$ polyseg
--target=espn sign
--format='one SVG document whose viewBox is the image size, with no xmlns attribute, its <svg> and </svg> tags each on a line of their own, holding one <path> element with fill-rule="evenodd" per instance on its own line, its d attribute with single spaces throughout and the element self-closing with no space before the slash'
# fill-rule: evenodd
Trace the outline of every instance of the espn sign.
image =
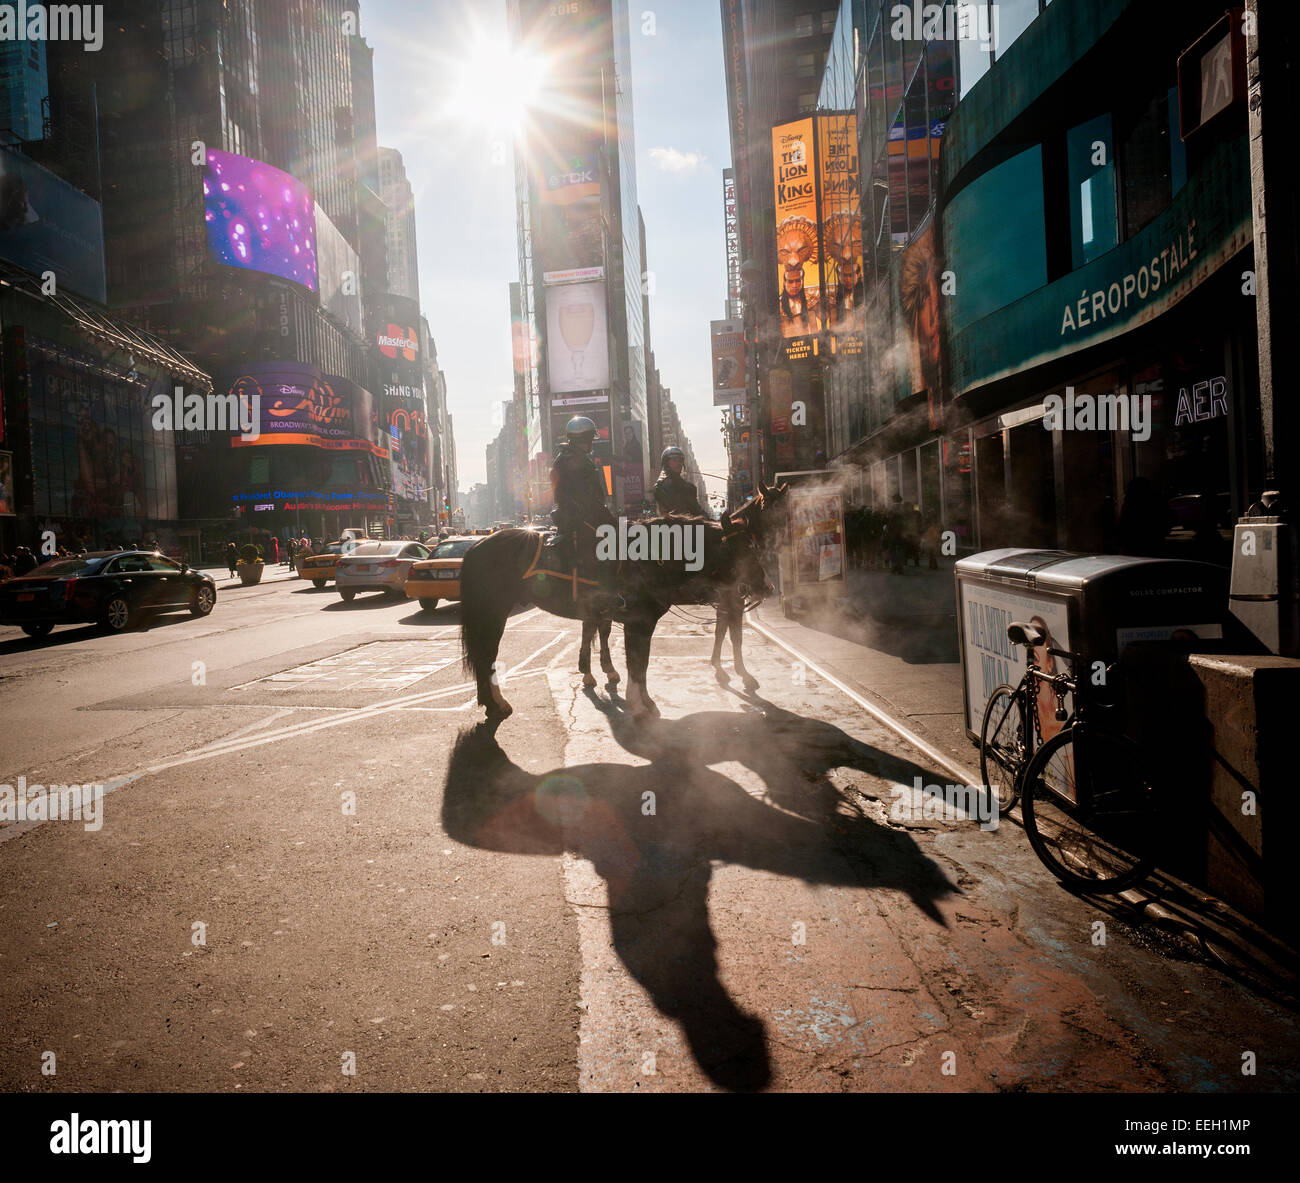
<svg viewBox="0 0 1300 1183">
<path fill-rule="evenodd" d="M 1186 140 L 1220 114 L 1246 97 L 1246 49 L 1243 28 L 1244 9 L 1236 8 L 1226 12 L 1209 30 L 1179 56 L 1177 64 L 1179 99 L 1180 138 Z"/>
<path fill-rule="evenodd" d="M 406 361 L 415 361 L 418 353 L 418 339 L 413 328 L 390 324 L 376 334 L 376 342 L 382 354 L 391 359 L 397 359 L 399 352 Z"/>
</svg>

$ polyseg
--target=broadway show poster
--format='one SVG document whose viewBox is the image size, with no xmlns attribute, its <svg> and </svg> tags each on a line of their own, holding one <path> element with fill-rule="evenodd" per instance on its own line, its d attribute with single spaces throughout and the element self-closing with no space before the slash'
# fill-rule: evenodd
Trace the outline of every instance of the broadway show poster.
<svg viewBox="0 0 1300 1183">
<path fill-rule="evenodd" d="M 847 352 L 860 353 L 862 349 L 864 285 L 863 277 L 857 118 L 852 114 L 833 114 L 818 117 L 819 202 L 820 220 L 822 230 L 825 321 Z"/>
<path fill-rule="evenodd" d="M 746 401 L 747 395 L 746 366 L 746 349 L 743 319 L 729 319 L 710 322 L 713 377 L 713 406 L 724 407 Z"/>
<path fill-rule="evenodd" d="M 838 490 L 795 489 L 789 493 L 794 561 L 794 581 L 799 584 L 845 581 L 843 511 L 843 496 Z"/>
<path fill-rule="evenodd" d="M 940 263 L 937 254 L 935 224 L 933 220 L 902 253 L 898 273 L 899 306 L 907 343 L 910 389 L 911 394 L 925 392 L 928 396 L 930 428 L 938 429 L 942 403 L 941 342 L 940 330 L 939 289 Z"/>
<path fill-rule="evenodd" d="M 776 256 L 781 334 L 786 339 L 809 338 L 820 332 L 820 261 L 816 174 L 814 164 L 814 120 L 809 118 L 772 128 L 772 146 L 775 188 Z M 811 341 L 806 353 L 811 354 Z"/>
</svg>

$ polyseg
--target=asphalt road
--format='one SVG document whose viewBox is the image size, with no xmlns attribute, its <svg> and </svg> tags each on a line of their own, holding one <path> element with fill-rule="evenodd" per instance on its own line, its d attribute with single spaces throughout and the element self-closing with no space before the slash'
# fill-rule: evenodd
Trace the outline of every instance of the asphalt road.
<svg viewBox="0 0 1300 1183">
<path fill-rule="evenodd" d="M 0 822 L 0 1083 L 4 1091 L 556 1090 L 1281 1091 L 1300 1085 L 1300 1042 L 1291 1005 L 1208 964 L 1180 941 L 1135 928 L 1118 908 L 1069 896 L 1036 861 L 1017 826 L 899 812 L 917 776 L 925 785 L 953 778 L 863 710 L 848 684 L 833 685 L 752 629 L 745 654 L 759 690 L 718 682 L 707 662 L 713 621 L 697 608 L 665 620 L 650 663 L 650 688 L 664 717 L 633 720 L 616 689 L 585 690 L 576 671 L 576 626 L 531 610 L 514 616 L 501 651 L 513 717 L 487 729 L 460 664 L 456 605 L 432 613 L 372 597 L 344 606 L 334 592 L 279 578 L 251 589 L 223 580 L 211 618 L 167 617 L 120 637 L 67 628 L 43 644 L 0 629 L 0 784 L 105 784 L 102 829 L 78 821 Z"/>
</svg>

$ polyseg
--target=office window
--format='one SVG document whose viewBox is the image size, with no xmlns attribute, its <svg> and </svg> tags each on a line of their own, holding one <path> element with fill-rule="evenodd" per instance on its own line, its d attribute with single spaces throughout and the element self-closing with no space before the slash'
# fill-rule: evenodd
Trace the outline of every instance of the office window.
<svg viewBox="0 0 1300 1183">
<path fill-rule="evenodd" d="M 1171 131 L 1169 93 L 1161 93 L 1141 113 L 1121 149 L 1121 171 L 1124 199 L 1124 238 L 1128 239 L 1139 232 L 1170 204 L 1173 194 L 1173 175 L 1174 156 L 1170 141 L 1176 142 L 1181 153 L 1183 146 L 1175 127 Z"/>
<path fill-rule="evenodd" d="M 814 76 L 816 71 L 816 62 L 815 55 L 811 53 L 796 55 L 794 76 L 802 78 L 810 78 Z"/>
<path fill-rule="evenodd" d="M 1108 113 L 1078 126 L 1067 133 L 1067 150 L 1072 248 L 1072 267 L 1077 269 L 1113 248 L 1118 242 L 1116 175 L 1111 118 Z"/>
<path fill-rule="evenodd" d="M 803 94 L 798 97 L 798 108 L 799 114 L 809 114 L 814 112 L 816 108 L 817 95 L 814 91 L 809 93 Z"/>
<path fill-rule="evenodd" d="M 814 32 L 814 14 L 806 13 L 795 16 L 794 35 L 797 37 L 805 37 L 812 36 Z"/>
</svg>

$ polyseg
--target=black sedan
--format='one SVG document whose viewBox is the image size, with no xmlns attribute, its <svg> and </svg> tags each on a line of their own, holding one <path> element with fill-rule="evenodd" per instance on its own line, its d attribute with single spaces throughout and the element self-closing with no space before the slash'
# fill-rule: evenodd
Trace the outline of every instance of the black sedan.
<svg viewBox="0 0 1300 1183">
<path fill-rule="evenodd" d="M 29 572 L 0 584 L 0 624 L 18 625 L 31 637 L 46 637 L 56 624 L 96 622 L 109 632 L 123 632 L 146 613 L 188 609 L 193 616 L 208 616 L 216 601 L 216 586 L 213 578 L 155 552 L 117 550 L 96 552 L 48 561 Z"/>
</svg>

